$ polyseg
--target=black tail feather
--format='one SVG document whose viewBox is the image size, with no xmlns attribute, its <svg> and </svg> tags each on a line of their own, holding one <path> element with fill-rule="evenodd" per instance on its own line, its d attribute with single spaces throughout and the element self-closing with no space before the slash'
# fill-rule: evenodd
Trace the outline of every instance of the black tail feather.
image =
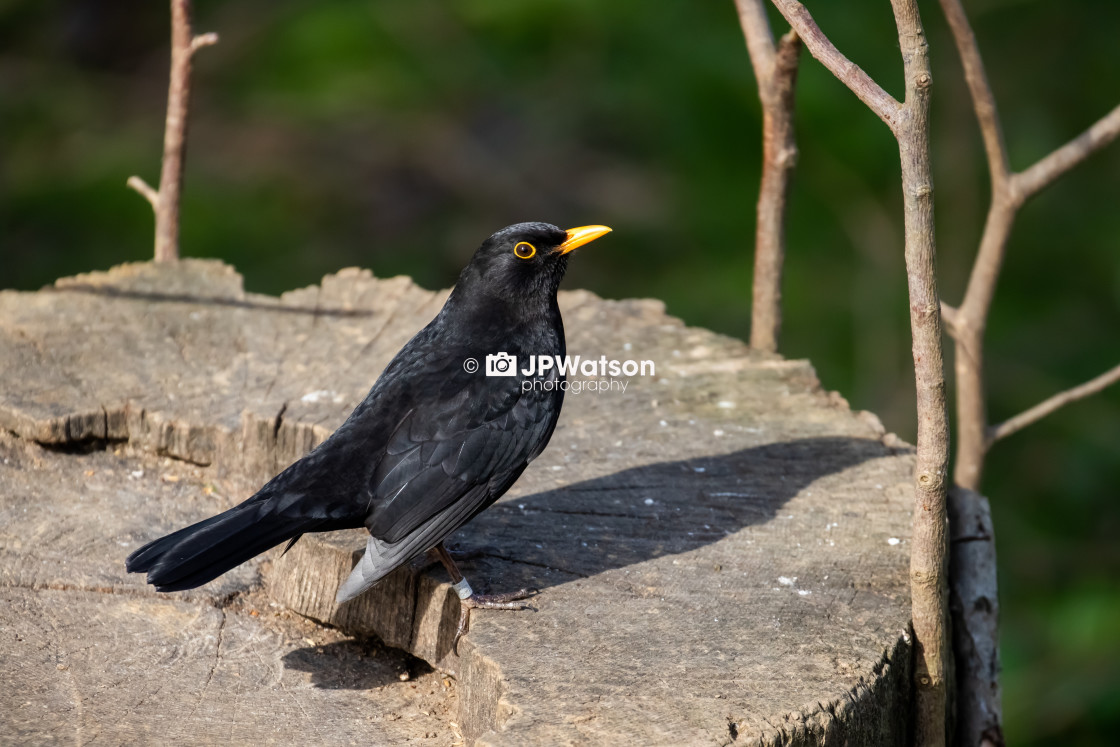
<svg viewBox="0 0 1120 747">
<path fill-rule="evenodd" d="M 287 552 L 291 550 L 294 545 L 300 540 L 303 535 L 302 534 L 298 534 L 290 540 L 281 553 L 281 557 L 287 554 Z"/>
<path fill-rule="evenodd" d="M 128 572 L 148 572 L 155 563 L 159 561 L 164 553 L 185 537 L 222 520 L 225 514 L 223 513 L 179 530 L 149 543 L 131 553 L 126 560 L 126 568 Z"/>
<path fill-rule="evenodd" d="M 160 591 L 175 591 L 195 588 L 208 582 L 268 549 L 318 527 L 323 519 L 287 516 L 269 510 L 266 502 L 249 500 L 223 513 L 149 543 L 129 556 L 125 566 L 131 572 L 148 572 L 147 580 Z"/>
</svg>

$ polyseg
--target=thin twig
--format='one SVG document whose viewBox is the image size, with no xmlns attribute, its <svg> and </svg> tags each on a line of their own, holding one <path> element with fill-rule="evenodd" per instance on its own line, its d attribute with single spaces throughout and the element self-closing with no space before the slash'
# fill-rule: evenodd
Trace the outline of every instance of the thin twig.
<svg viewBox="0 0 1120 747">
<path fill-rule="evenodd" d="M 1066 405 L 1092 395 L 1101 391 L 1120 380 L 1120 364 L 1093 379 L 1080 385 L 1059 393 L 998 425 L 988 429 L 989 444 L 1006 437 L 1039 420 Z"/>
<path fill-rule="evenodd" d="M 155 261 L 160 262 L 177 261 L 179 254 L 179 214 L 189 108 L 192 57 L 199 49 L 218 43 L 218 36 L 215 32 L 192 36 L 189 0 L 171 0 L 171 60 L 167 109 L 159 190 L 153 189 L 137 176 L 130 177 L 127 184 L 146 198 L 152 206 L 155 214 Z"/>
<path fill-rule="evenodd" d="M 791 30 L 779 40 L 771 76 L 771 89 L 763 100 L 763 165 L 756 215 L 756 247 L 752 299 L 751 348 L 777 353 L 782 322 L 781 307 L 781 290 L 784 267 L 788 195 L 798 155 L 794 125 L 795 89 L 801 42 L 795 31 Z"/>
<path fill-rule="evenodd" d="M 955 482 L 964 488 L 978 490 L 987 452 L 995 441 L 1021 429 L 1067 403 L 1091 395 L 1120 378 L 1120 367 L 1086 384 L 1055 396 L 999 426 L 989 428 L 985 388 L 983 339 L 990 308 L 1012 228 L 1019 209 L 1026 200 L 1120 134 L 1120 106 L 1083 134 L 1021 173 L 1011 173 L 995 102 L 972 30 L 959 0 L 940 0 L 959 52 L 987 154 L 992 184 L 992 201 L 966 293 L 958 312 L 948 315 L 950 333 L 956 345 L 955 365 L 957 376 L 958 436 Z M 962 744 L 975 744 L 980 736 L 983 744 L 1003 744 L 997 661 L 993 667 L 958 650 L 958 738 Z M 978 640 L 993 651 L 998 650 L 995 627 L 968 631 L 972 638 L 958 636 L 958 640 Z M 980 573 L 975 567 L 967 572 Z"/>
<path fill-rule="evenodd" d="M 772 0 L 812 53 L 888 125 L 899 144 L 904 208 L 905 250 L 916 387 L 918 429 L 914 493 L 915 509 L 910 570 L 913 630 L 915 634 L 914 682 L 915 712 L 914 743 L 923 747 L 945 745 L 948 640 L 947 559 L 948 551 L 947 514 L 948 417 L 946 408 L 941 315 L 936 275 L 932 184 L 929 147 L 929 91 L 932 81 L 927 45 L 916 0 L 891 0 L 903 62 L 906 91 L 904 104 L 897 101 L 834 47 L 802 4 L 793 0 Z"/>
<path fill-rule="evenodd" d="M 1016 201 L 1011 193 L 1012 177 L 1003 131 L 994 97 L 976 39 L 960 0 L 940 0 L 941 7 L 949 25 L 961 62 L 984 144 L 991 178 L 991 198 L 985 224 L 964 297 L 948 328 L 955 345 L 954 366 L 956 375 L 957 439 L 954 482 L 963 488 L 978 490 L 988 443 L 985 430 L 987 425 L 987 404 L 983 371 L 983 341 L 987 320 L 1017 209 Z"/>
<path fill-rule="evenodd" d="M 776 54 L 774 37 L 763 5 L 762 0 L 736 0 L 736 5 L 740 20 L 740 24 L 748 50 L 761 98 L 770 84 Z"/>
<path fill-rule="evenodd" d="M 1019 202 L 1023 202 L 1050 184 L 1093 154 L 1116 139 L 1120 132 L 1120 104 L 1108 114 L 1095 123 L 1083 133 L 1022 172 L 1014 175 L 1012 179 L 1013 192 Z"/>
<path fill-rule="evenodd" d="M 941 747 L 946 744 L 948 675 L 952 653 L 948 632 L 948 522 L 947 505 L 949 432 L 942 344 L 943 340 L 936 266 L 933 190 L 929 147 L 931 67 L 917 0 L 891 0 L 903 60 L 906 98 L 893 131 L 899 143 L 903 194 L 905 245 L 917 404 L 917 440 L 915 473 L 914 516 L 910 562 L 912 623 L 916 639 L 913 678 L 915 706 L 914 744 L 924 747 Z"/>
<path fill-rule="evenodd" d="M 895 132 L 903 105 L 889 94 L 864 71 L 840 52 L 818 26 L 803 4 L 794 0 L 772 0 L 773 4 L 802 39 L 812 55 L 817 59 L 845 85 Z"/>
<path fill-rule="evenodd" d="M 991 181 L 991 199 L 984 229 L 970 275 L 968 285 L 960 307 L 947 315 L 948 329 L 955 345 L 954 366 L 956 375 L 957 441 L 954 480 L 957 485 L 972 490 L 978 490 L 987 444 L 986 436 L 987 406 L 983 372 L 983 338 L 987 320 L 1015 215 L 1014 201 L 1010 194 L 1011 175 L 1007 150 L 996 103 L 974 33 L 959 0 L 939 0 L 949 26 L 960 58 L 985 148 Z"/>
<path fill-rule="evenodd" d="M 984 144 L 991 181 L 991 198 L 987 219 L 963 303 L 958 310 L 943 303 L 943 315 L 954 344 L 958 418 L 955 487 L 951 493 L 951 534 L 986 534 L 986 541 L 954 546 L 950 584 L 953 615 L 956 723 L 954 741 L 961 745 L 1002 745 L 1002 710 L 999 672 L 997 575 L 990 511 L 985 500 L 976 493 L 987 447 L 986 425 L 987 409 L 983 375 L 983 333 L 1015 213 L 1009 193 L 1011 177 L 1009 160 L 999 115 L 978 45 L 960 0 L 941 0 L 941 7 L 948 22 L 959 55 Z"/>
<path fill-rule="evenodd" d="M 984 430 L 987 423 L 987 401 L 984 380 L 984 354 L 983 347 L 987 321 L 1016 213 L 1015 209 L 1007 195 L 1007 186 L 1002 186 L 994 193 L 965 294 L 951 327 L 955 348 L 954 362 L 957 396 L 957 445 L 954 480 L 959 486 L 972 490 L 979 489 L 988 442 Z"/>
<path fill-rule="evenodd" d="M 133 189 L 146 198 L 151 205 L 154 211 L 159 211 L 159 193 L 149 185 L 140 177 L 133 175 L 127 180 L 126 185 Z"/>
<path fill-rule="evenodd" d="M 998 113 L 974 34 L 959 0 L 940 0 L 960 57 L 987 154 L 992 184 L 992 199 L 964 298 L 956 312 L 946 316 L 955 346 L 958 428 L 955 482 L 965 488 L 978 491 L 987 451 L 991 444 L 985 387 L 983 342 L 987 321 L 1011 232 L 1019 210 L 1026 200 L 1120 135 L 1120 105 L 1084 133 L 1020 173 L 1011 172 Z"/>
<path fill-rule="evenodd" d="M 781 328 L 781 288 L 785 251 L 785 220 L 790 182 L 797 158 L 797 148 L 793 123 L 794 95 L 801 43 L 793 29 L 783 36 L 776 47 L 762 0 L 735 0 L 757 83 L 763 116 L 763 147 L 762 170 L 757 208 L 750 344 L 756 350 L 776 352 Z"/>
<path fill-rule="evenodd" d="M 802 44 L 801 40 L 796 31 L 791 29 L 780 38 L 775 63 L 775 82 L 779 84 L 779 93 L 784 93 L 785 89 L 780 85 L 788 81 L 791 95 L 792 87 L 795 81 Z"/>
<path fill-rule="evenodd" d="M 959 314 L 958 309 L 942 301 L 941 306 L 941 313 L 947 334 L 952 338 L 957 334 L 956 326 Z"/>
<path fill-rule="evenodd" d="M 192 55 L 200 49 L 204 47 L 211 46 L 217 44 L 219 40 L 218 34 L 214 32 L 209 32 L 204 34 L 198 35 L 192 38 L 190 47 L 190 51 Z"/>
<path fill-rule="evenodd" d="M 1021 173 L 1012 173 L 997 108 L 973 30 L 959 0 L 939 0 L 960 57 L 986 151 L 992 187 L 991 203 L 966 291 L 959 309 L 944 306 L 943 315 L 954 342 L 958 417 L 955 481 L 961 488 L 978 491 L 987 453 L 993 443 L 1070 402 L 1100 390 L 1120 377 L 1120 367 L 1080 387 L 1058 395 L 996 427 L 989 427 L 984 375 L 984 333 L 1012 228 L 1022 203 L 1120 134 L 1120 106 L 1112 111 L 1077 138 Z M 957 650 L 957 741 L 962 744 L 1003 744 L 997 658 L 987 663 L 963 650 Z M 995 626 L 980 625 L 957 636 L 957 641 L 972 641 L 993 652 L 999 650 Z M 958 570 L 953 592 L 960 594 L 959 578 L 985 573 L 982 566 Z M 963 625 L 975 619 L 965 615 L 958 622 Z"/>
<path fill-rule="evenodd" d="M 941 0 L 941 6 L 951 30 L 961 61 L 975 112 L 978 119 L 992 179 L 993 192 L 1001 191 L 1010 175 L 1008 155 L 998 111 L 975 36 L 959 0 Z"/>
<path fill-rule="evenodd" d="M 171 67 L 160 185 L 161 208 L 157 211 L 155 261 L 175 261 L 179 255 L 179 207 L 183 173 L 189 105 L 192 49 L 193 39 L 190 16 L 191 9 L 189 0 L 171 0 L 172 30 Z"/>
</svg>

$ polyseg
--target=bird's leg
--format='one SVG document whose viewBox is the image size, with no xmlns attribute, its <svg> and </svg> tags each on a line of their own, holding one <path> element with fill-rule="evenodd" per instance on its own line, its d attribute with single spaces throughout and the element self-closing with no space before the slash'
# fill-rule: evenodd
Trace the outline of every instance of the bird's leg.
<svg viewBox="0 0 1120 747">
<path fill-rule="evenodd" d="M 465 549 L 455 545 L 449 546 L 444 542 L 443 547 L 454 562 L 461 562 L 490 557 L 501 557 L 499 549 L 491 545 L 469 546 Z M 414 572 L 419 573 L 433 565 L 444 564 L 437 550 L 434 546 L 423 555 L 418 556 L 411 562 Z"/>
<path fill-rule="evenodd" d="M 460 599 L 460 617 L 452 649 L 458 655 L 457 646 L 460 639 L 469 631 L 470 611 L 475 608 L 517 610 L 529 608 L 526 604 L 520 601 L 536 593 L 536 590 L 527 588 L 502 594 L 492 594 L 484 595 L 475 593 L 464 577 L 451 555 L 441 542 L 433 549 L 450 576 L 454 587 Z"/>
</svg>

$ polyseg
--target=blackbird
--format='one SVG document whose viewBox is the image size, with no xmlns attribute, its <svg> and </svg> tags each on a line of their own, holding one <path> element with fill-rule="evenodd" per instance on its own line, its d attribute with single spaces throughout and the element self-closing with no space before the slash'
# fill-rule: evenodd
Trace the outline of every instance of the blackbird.
<svg viewBox="0 0 1120 747">
<path fill-rule="evenodd" d="M 411 559 L 432 549 L 449 572 L 462 602 L 456 641 L 468 630 L 471 607 L 518 609 L 528 590 L 499 595 L 475 594 L 442 544 L 444 539 L 503 495 L 549 443 L 565 396 L 555 366 L 536 376 L 543 384 L 523 388 L 516 358 L 565 355 L 564 329 L 556 295 L 572 250 L 610 232 L 608 227 L 591 225 L 565 231 L 547 223 L 521 223 L 502 229 L 484 241 L 462 273 L 440 313 L 396 354 L 360 404 L 330 438 L 273 478 L 249 499 L 225 512 L 156 540 L 134 551 L 125 562 L 128 572 L 143 572 L 159 592 L 195 588 L 284 541 L 294 544 L 304 533 L 366 527 L 370 534 L 364 554 L 337 593 L 339 603 L 353 598 Z M 489 356 L 496 368 L 491 376 L 479 363 Z"/>
</svg>

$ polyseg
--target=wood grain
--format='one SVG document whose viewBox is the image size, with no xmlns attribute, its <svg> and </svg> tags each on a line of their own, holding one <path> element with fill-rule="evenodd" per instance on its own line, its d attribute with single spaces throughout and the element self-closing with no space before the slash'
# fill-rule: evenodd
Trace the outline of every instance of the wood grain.
<svg viewBox="0 0 1120 747">
<path fill-rule="evenodd" d="M 306 537 L 283 558 L 275 551 L 198 591 L 169 598 L 204 616 L 257 587 L 297 612 L 354 634 L 374 634 L 458 677 L 455 721 L 466 737 L 483 744 L 600 743 L 903 744 L 908 730 L 910 485 L 914 455 L 867 413 L 852 413 L 841 397 L 823 390 L 810 364 L 753 353 L 738 340 L 682 325 L 654 301 L 607 301 L 585 292 L 565 292 L 561 300 L 572 355 L 655 361 L 656 376 L 629 378 L 625 391 L 569 393 L 553 442 L 508 495 L 462 530 L 454 541 L 475 556 L 462 564 L 475 588 L 497 592 L 535 585 L 534 612 L 476 611 L 457 658 L 450 651 L 458 606 L 439 567 L 401 569 L 365 596 L 339 607 L 333 595 L 363 544 L 361 531 Z M 61 281 L 37 293 L 0 293 L 0 427 L 12 432 L 0 484 L 2 587 L 24 596 L 52 593 L 52 608 L 80 618 L 100 596 L 150 605 L 171 604 L 122 572 L 124 555 L 147 539 L 231 505 L 337 428 L 396 350 L 437 311 L 447 293 L 422 290 L 405 278 L 377 279 L 365 271 L 345 270 L 315 286 L 274 298 L 244 293 L 239 276 L 221 263 L 185 259 L 175 266 L 139 264 Z M 313 697 L 300 701 L 331 730 L 333 709 Z M 276 717 L 261 709 L 239 713 L 263 730 Z M 213 650 L 199 644 L 188 656 L 212 660 Z M 137 677 L 137 691 L 153 687 L 151 678 Z M 214 699 L 241 697 L 226 687 Z"/>
</svg>

